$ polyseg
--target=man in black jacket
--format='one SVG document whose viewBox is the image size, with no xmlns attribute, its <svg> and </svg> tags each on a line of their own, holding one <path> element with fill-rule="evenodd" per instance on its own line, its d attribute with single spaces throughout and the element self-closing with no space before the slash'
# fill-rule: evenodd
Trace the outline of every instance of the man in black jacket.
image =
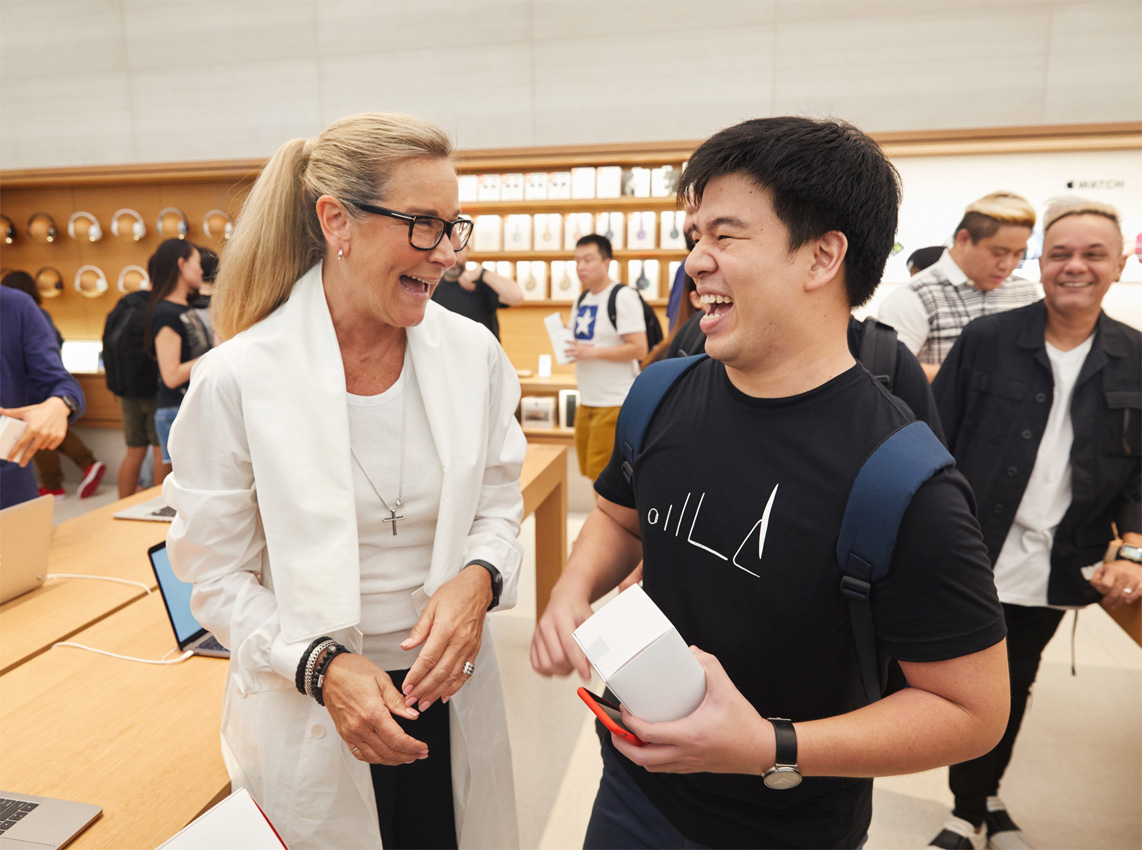
<svg viewBox="0 0 1142 850">
<path fill-rule="evenodd" d="M 955 344 L 932 386 L 949 445 L 977 497 L 980 523 L 1007 622 L 1012 705 L 1008 727 L 1000 744 L 984 757 L 950 767 L 950 786 L 956 800 L 953 816 L 931 846 L 948 849 L 982 847 L 985 822 L 988 847 L 1029 847 L 1000 801 L 997 788 L 1010 758 L 1042 652 L 1068 608 L 1100 602 L 1107 607 L 1137 603 L 1142 593 L 1142 506 L 1140 483 L 1142 456 L 1142 333 L 1103 314 L 1100 302 L 1126 263 L 1116 210 L 1103 204 L 1067 199 L 1047 211 L 1041 271 L 1045 298 L 1036 304 L 971 321 Z"/>
</svg>

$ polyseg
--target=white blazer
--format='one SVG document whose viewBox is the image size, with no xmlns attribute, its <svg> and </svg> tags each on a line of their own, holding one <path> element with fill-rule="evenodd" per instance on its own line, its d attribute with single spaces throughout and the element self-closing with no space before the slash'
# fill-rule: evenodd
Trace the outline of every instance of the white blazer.
<svg viewBox="0 0 1142 850">
<path fill-rule="evenodd" d="M 359 564 L 344 371 L 317 264 L 297 282 L 288 301 L 266 319 L 203 356 L 196 365 L 169 440 L 175 472 L 166 479 L 163 496 L 178 512 L 167 538 L 175 573 L 193 584 L 192 607 L 198 620 L 232 650 L 222 717 L 223 754 L 234 788 L 247 787 L 291 848 L 379 848 L 381 843 L 369 768 L 350 754 L 325 708 L 295 690 L 294 675 L 302 652 L 314 638 L 328 634 L 358 652 L 361 646 Z M 438 588 L 476 558 L 496 564 L 505 579 L 499 609 L 515 605 L 522 548 L 517 539 L 523 508 L 519 479 L 527 444 L 514 417 L 520 394 L 518 379 L 499 345 L 485 328 L 429 302 L 423 323 L 408 330 L 408 346 L 443 472 L 442 493 L 428 580 L 413 596 L 419 611 Z M 449 703 L 455 814 L 461 848 L 519 846 L 506 717 L 490 630 L 486 628 L 474 675 Z"/>
</svg>

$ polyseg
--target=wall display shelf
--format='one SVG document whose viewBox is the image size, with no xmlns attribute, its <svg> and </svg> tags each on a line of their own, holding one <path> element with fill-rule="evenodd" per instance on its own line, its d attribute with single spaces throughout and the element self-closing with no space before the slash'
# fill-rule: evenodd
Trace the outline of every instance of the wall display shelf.
<svg viewBox="0 0 1142 850">
<path fill-rule="evenodd" d="M 516 369 L 536 370 L 539 355 L 551 353 L 542 318 L 556 310 L 568 321 L 578 283 L 573 274 L 573 248 L 567 249 L 566 223 L 573 215 L 582 232 L 611 230 L 615 237 L 617 274 L 625 283 L 647 279 L 646 289 L 665 329 L 665 303 L 675 271 L 685 257 L 672 187 L 697 141 L 458 152 L 455 160 L 465 215 L 490 218 L 499 247 L 473 252 L 472 260 L 508 271 L 525 286 L 526 300 L 520 306 L 500 311 L 501 340 Z M 126 267 L 143 267 L 161 240 L 155 228 L 161 213 L 173 235 L 185 221 L 186 238 L 223 253 L 228 219 L 237 222 L 241 203 L 265 160 L 232 161 L 0 171 L 0 241 L 3 245 L 2 267 L 45 273 L 57 296 L 44 302 L 66 339 L 100 339 L 106 315 L 121 296 L 116 282 Z M 1142 150 L 1142 123 L 1000 128 L 938 132 L 884 134 L 877 137 L 906 178 L 900 240 L 906 251 L 929 236 L 911 233 L 921 221 L 935 222 L 950 209 L 954 220 L 967 201 L 1000 187 L 1032 196 L 1043 181 L 1036 173 L 1013 180 L 1046 154 L 1049 173 L 1077 181 L 1074 189 L 1117 204 L 1132 220 L 1138 217 L 1133 171 L 1122 179 L 1117 160 Z M 971 159 L 987 188 L 964 198 L 932 180 L 968 167 Z M 92 298 L 69 285 L 83 266 L 96 266 L 112 285 Z M 79 210 L 90 214 L 105 232 L 99 240 L 67 238 L 65 224 Z M 39 211 L 58 224 L 61 238 L 43 241 L 48 219 L 38 218 L 29 235 L 27 221 Z M 525 216 L 530 219 L 525 250 L 514 250 L 510 226 L 518 223 L 523 240 Z M 573 381 L 573 366 L 554 365 L 554 378 Z"/>
</svg>

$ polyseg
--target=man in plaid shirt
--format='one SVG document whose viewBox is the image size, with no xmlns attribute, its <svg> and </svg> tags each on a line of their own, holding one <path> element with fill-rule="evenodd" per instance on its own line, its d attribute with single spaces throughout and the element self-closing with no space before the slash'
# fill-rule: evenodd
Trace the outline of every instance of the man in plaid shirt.
<svg viewBox="0 0 1142 850">
<path fill-rule="evenodd" d="M 1011 275 L 1023 256 L 1036 219 L 1034 210 L 1023 197 L 1010 193 L 997 192 L 985 196 L 969 205 L 955 232 L 954 242 L 933 265 L 919 273 L 885 299 L 879 308 L 878 319 L 896 328 L 900 340 L 916 355 L 931 381 L 965 325 L 976 318 L 1024 306 L 1039 300 L 1041 294 L 1036 284 Z"/>
</svg>

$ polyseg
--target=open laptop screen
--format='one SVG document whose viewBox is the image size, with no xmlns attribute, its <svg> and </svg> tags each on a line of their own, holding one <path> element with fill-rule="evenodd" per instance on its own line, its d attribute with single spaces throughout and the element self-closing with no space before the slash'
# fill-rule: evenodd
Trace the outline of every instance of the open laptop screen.
<svg viewBox="0 0 1142 850">
<path fill-rule="evenodd" d="M 190 602 L 192 585 L 179 580 L 173 572 L 164 541 L 151 547 L 148 551 L 149 558 L 168 612 L 180 649 L 185 648 L 186 644 L 203 634 L 205 630 L 192 614 Z"/>
</svg>

